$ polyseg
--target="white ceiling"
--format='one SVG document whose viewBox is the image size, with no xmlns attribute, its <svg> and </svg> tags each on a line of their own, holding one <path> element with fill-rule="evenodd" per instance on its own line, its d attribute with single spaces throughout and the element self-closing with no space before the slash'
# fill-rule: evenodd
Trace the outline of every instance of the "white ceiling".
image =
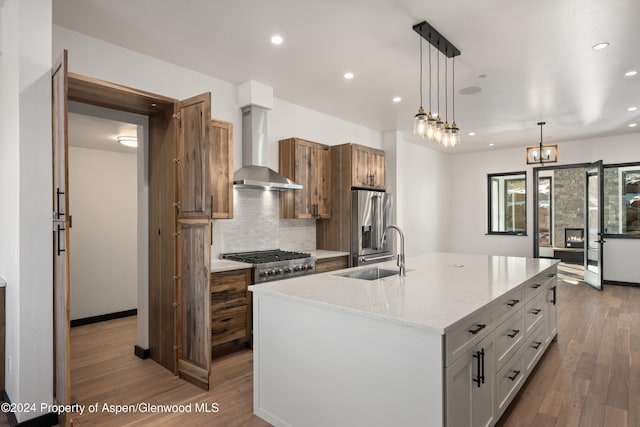
<svg viewBox="0 0 640 427">
<path fill-rule="evenodd" d="M 276 97 L 377 130 L 401 130 L 411 139 L 412 119 L 419 105 L 419 38 L 411 27 L 425 19 L 463 52 L 456 60 L 456 90 L 475 86 L 482 90 L 473 96 L 456 93 L 456 118 L 463 140 L 453 152 L 476 151 L 503 147 L 535 145 L 540 140 L 537 121 L 545 120 L 544 143 L 554 144 L 566 140 L 640 132 L 640 111 L 628 112 L 627 107 L 640 105 L 640 76 L 624 77 L 626 70 L 640 70 L 640 50 L 636 39 L 640 33 L 640 0 L 444 0 L 280 0 L 192 1 L 57 0 L 52 3 L 55 24 L 237 84 L 251 79 L 272 86 Z M 427 46 L 425 42 L 424 105 L 428 109 Z M 284 44 L 275 47 L 268 39 L 275 33 L 284 36 Z M 590 48 L 601 41 L 610 42 L 609 48 L 597 52 Z M 351 70 L 356 77 L 348 82 L 341 76 Z M 394 104 L 390 99 L 401 95 L 402 103 Z M 444 109 L 444 92 L 440 106 Z M 635 121 L 637 128 L 627 127 Z M 433 70 L 435 79 L 435 48 Z"/>
<path fill-rule="evenodd" d="M 136 154 L 136 148 L 128 147 L 121 144 L 117 141 L 117 137 L 122 135 L 131 136 L 137 136 L 137 125 L 108 119 L 70 112 L 68 125 L 69 131 L 69 145 L 72 146 L 107 151 L 122 152 L 132 154 Z"/>
</svg>

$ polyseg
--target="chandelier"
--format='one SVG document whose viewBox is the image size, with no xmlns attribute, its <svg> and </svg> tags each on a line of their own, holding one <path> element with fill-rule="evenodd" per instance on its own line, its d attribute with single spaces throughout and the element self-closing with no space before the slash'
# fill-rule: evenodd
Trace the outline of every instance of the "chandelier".
<svg viewBox="0 0 640 427">
<path fill-rule="evenodd" d="M 543 137 L 542 130 L 544 125 L 546 125 L 546 122 L 538 122 L 537 125 L 540 126 L 540 140 L 538 146 L 531 147 L 527 147 L 526 154 L 527 160 L 527 164 L 534 164 L 553 163 L 557 162 L 558 150 L 557 145 L 543 145 Z"/>
<path fill-rule="evenodd" d="M 455 121 L 455 59 L 461 52 L 429 24 L 424 21 L 412 27 L 420 36 L 420 106 L 414 120 L 414 133 L 428 140 L 437 142 L 444 147 L 455 147 L 460 143 L 459 130 Z M 428 114 L 424 111 L 423 102 L 423 81 L 423 61 L 422 38 L 429 42 L 429 99 Z M 437 111 L 434 118 L 432 111 L 432 87 L 431 46 L 436 48 L 437 71 L 436 75 L 437 93 Z M 440 114 L 440 52 L 445 56 L 445 71 L 444 82 L 445 102 L 444 123 Z M 452 59 L 452 124 L 448 122 L 448 58 Z"/>
</svg>

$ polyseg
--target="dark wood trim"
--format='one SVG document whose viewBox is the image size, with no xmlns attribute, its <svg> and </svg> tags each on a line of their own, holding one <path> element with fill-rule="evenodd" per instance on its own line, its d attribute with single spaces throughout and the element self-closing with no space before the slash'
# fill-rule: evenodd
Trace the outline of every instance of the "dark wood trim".
<svg viewBox="0 0 640 427">
<path fill-rule="evenodd" d="M 70 325 L 72 327 L 74 327 L 91 324 L 100 322 L 110 320 L 137 315 L 137 309 L 128 310 L 117 312 L 94 316 L 89 317 L 80 319 L 71 320 Z"/>
<path fill-rule="evenodd" d="M 142 359 L 146 359 L 150 357 L 150 355 L 149 348 L 143 348 L 135 344 L 134 349 L 134 354 L 138 357 Z"/>
<path fill-rule="evenodd" d="M 603 279 L 603 284 L 609 285 L 626 286 L 636 287 L 640 287 L 640 283 L 635 282 L 615 281 Z"/>
<path fill-rule="evenodd" d="M 46 413 L 37 417 L 18 423 L 15 413 L 11 412 L 7 412 L 6 414 L 10 427 L 49 427 L 58 425 L 59 422 L 58 417 L 55 413 L 52 412 Z M 3 390 L 0 399 L 2 402 L 11 403 L 8 395 L 5 390 Z"/>
</svg>

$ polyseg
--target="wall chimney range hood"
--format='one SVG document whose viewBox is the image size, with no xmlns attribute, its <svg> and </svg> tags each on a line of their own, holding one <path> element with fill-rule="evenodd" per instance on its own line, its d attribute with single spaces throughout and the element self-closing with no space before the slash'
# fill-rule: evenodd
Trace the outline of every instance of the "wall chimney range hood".
<svg viewBox="0 0 640 427">
<path fill-rule="evenodd" d="M 243 189 L 243 188 L 284 191 L 289 190 L 302 189 L 302 186 L 279 174 L 266 166 L 267 160 L 267 109 L 254 105 L 250 105 L 242 108 L 242 154 L 243 166 L 234 173 L 234 188 Z"/>
</svg>

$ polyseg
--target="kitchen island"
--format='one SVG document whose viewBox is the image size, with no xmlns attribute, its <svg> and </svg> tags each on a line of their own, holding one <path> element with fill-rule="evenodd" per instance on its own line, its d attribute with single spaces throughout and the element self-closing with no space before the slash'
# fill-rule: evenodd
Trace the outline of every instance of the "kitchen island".
<svg viewBox="0 0 640 427">
<path fill-rule="evenodd" d="M 557 333 L 555 295 L 556 260 L 466 254 L 437 253 L 407 258 L 407 277 L 392 276 L 375 280 L 353 278 L 355 272 L 373 269 L 368 266 L 252 286 L 254 309 L 254 413 L 276 426 L 386 426 L 493 425 L 504 411 Z M 393 261 L 377 267 L 394 268 Z"/>
</svg>

